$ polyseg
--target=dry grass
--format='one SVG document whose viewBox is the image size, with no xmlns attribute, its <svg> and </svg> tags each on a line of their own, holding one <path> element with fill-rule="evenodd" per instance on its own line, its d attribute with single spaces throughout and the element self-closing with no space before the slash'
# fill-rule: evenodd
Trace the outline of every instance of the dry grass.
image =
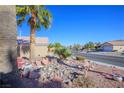
<svg viewBox="0 0 124 93">
<path fill-rule="evenodd" d="M 85 59 L 86 58 L 82 56 L 78 56 L 77 55 L 76 60 L 80 61 L 84 61 Z"/>
<path fill-rule="evenodd" d="M 95 82 L 91 79 L 93 78 L 89 77 L 79 76 L 81 77 L 77 77 L 79 78 L 73 81 L 73 87 L 78 88 L 94 88 L 95 86 Z"/>
</svg>

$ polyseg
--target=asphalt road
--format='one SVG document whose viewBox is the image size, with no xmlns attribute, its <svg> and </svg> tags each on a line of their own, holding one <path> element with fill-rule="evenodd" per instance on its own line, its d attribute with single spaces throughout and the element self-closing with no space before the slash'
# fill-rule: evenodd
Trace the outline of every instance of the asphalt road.
<svg viewBox="0 0 124 93">
<path fill-rule="evenodd" d="M 105 63 L 117 66 L 122 67 L 124 67 L 124 57 L 120 57 L 110 56 L 106 55 L 108 56 L 104 55 L 100 55 L 96 54 L 84 53 L 76 52 L 72 54 L 76 55 L 80 55 L 85 57 L 90 60 L 97 61 L 98 62 Z"/>
</svg>

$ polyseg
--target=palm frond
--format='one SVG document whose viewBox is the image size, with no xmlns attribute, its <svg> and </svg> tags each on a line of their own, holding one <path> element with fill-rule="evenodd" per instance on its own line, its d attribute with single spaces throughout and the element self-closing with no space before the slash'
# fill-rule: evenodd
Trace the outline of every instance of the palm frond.
<svg viewBox="0 0 124 93">
<path fill-rule="evenodd" d="M 52 17 L 51 13 L 47 10 L 40 10 L 42 15 L 42 16 L 46 17 L 50 22 Z"/>
<path fill-rule="evenodd" d="M 48 10 L 47 11 L 43 5 L 17 5 L 16 8 L 16 15 L 18 16 L 17 23 L 19 25 L 23 23 L 25 20 L 25 18 L 28 14 L 29 18 L 28 21 L 28 25 L 32 26 L 30 27 L 35 27 L 36 29 L 40 29 L 41 25 L 42 26 L 47 29 L 48 28 L 50 27 L 51 23 L 51 18 L 52 18 L 51 14 Z M 32 14 L 33 12 L 36 16 L 36 23 L 34 24 L 31 23 Z"/>
<path fill-rule="evenodd" d="M 29 11 L 27 6 L 23 6 L 22 4 L 22 6 L 18 5 L 16 7 L 16 16 L 18 17 L 17 20 L 17 25 L 21 25 L 25 20 L 27 14 L 28 16 Z"/>
<path fill-rule="evenodd" d="M 21 26 L 21 25 L 25 20 L 25 16 L 20 17 L 17 21 L 17 25 Z"/>
<path fill-rule="evenodd" d="M 43 18 L 44 20 L 44 22 L 42 24 L 46 30 L 47 29 L 50 27 L 50 21 L 45 18 Z"/>
</svg>

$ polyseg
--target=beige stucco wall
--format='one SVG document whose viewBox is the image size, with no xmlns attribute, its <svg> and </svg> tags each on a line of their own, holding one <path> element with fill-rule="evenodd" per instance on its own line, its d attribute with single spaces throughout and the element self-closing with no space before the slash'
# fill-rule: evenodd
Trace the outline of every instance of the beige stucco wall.
<svg viewBox="0 0 124 93">
<path fill-rule="evenodd" d="M 29 52 L 24 53 L 21 49 L 20 56 L 21 57 L 25 57 L 29 58 Z"/>
<path fill-rule="evenodd" d="M 124 50 L 124 46 L 113 46 L 113 50 L 117 50 L 119 52 L 123 52 Z"/>
<path fill-rule="evenodd" d="M 41 45 L 43 46 L 39 45 L 36 45 L 34 48 L 34 58 L 38 57 L 39 54 L 42 58 L 43 57 L 47 56 L 48 52 L 48 48 L 47 45 Z M 26 52 L 24 54 L 24 50 L 21 50 L 20 54 L 22 54 L 19 56 L 23 57 L 25 57 L 29 58 L 29 48 L 27 49 L 26 47 Z"/>
<path fill-rule="evenodd" d="M 35 57 L 39 57 L 37 56 L 39 55 L 43 57 L 47 55 L 48 53 L 48 47 L 44 45 L 45 46 L 37 46 L 34 48 L 35 52 L 34 50 L 35 56 Z"/>
<path fill-rule="evenodd" d="M 16 19 L 16 10 L 15 6 L 7 5 L 0 5 L 0 72 L 5 73 L 7 73 L 13 71 L 12 73 L 13 77 L 12 75 L 9 79 L 13 79 L 14 76 L 15 78 L 15 72 L 17 72 L 16 66 L 15 63 L 16 65 L 15 59 L 16 61 L 16 38 L 17 34 Z M 9 77 L 7 76 L 9 75 L 5 76 L 6 77 Z M 0 77 L 1 79 L 1 75 Z M 8 78 L 7 79 L 8 82 Z"/>
</svg>

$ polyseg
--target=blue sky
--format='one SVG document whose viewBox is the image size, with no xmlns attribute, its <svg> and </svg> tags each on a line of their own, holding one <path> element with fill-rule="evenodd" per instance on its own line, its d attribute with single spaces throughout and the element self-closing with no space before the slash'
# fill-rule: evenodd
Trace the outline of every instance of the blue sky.
<svg viewBox="0 0 124 93">
<path fill-rule="evenodd" d="M 65 6 L 59 5 L 57 6 L 46 6 L 47 9 L 51 12 L 53 17 L 52 22 L 51 28 L 47 30 L 46 30 L 43 28 L 41 28 L 41 31 L 37 31 L 36 34 L 37 37 L 48 37 L 49 39 L 49 43 L 58 42 L 62 43 L 64 45 L 76 44 L 78 43 L 80 44 L 84 44 L 90 41 L 97 42 L 103 42 L 107 41 L 124 39 L 124 6 L 75 6 Z M 30 30 L 28 25 L 26 24 L 28 23 L 24 23 L 21 27 L 18 27 L 18 36 L 20 31 L 22 32 L 22 36 L 29 36 L 30 34 Z"/>
</svg>

